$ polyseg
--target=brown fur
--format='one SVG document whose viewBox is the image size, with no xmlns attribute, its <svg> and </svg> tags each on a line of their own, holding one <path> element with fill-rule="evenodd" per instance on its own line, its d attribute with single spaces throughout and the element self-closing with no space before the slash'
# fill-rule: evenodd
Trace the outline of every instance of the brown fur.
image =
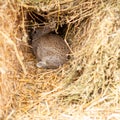
<svg viewBox="0 0 120 120">
<path fill-rule="evenodd" d="M 45 32 L 40 30 L 41 29 L 37 29 L 35 34 L 33 34 L 33 39 L 32 43 L 33 51 L 38 61 L 37 66 L 37 67 L 44 68 L 57 68 L 62 65 L 67 61 L 67 56 L 69 53 L 70 52 L 68 47 L 64 41 L 63 38 L 58 35 L 50 33 L 49 34 L 49 30 Z"/>
</svg>

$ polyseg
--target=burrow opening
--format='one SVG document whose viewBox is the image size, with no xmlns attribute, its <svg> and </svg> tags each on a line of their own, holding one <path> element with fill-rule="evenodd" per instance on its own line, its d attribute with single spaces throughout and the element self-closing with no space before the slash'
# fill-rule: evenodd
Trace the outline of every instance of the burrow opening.
<svg viewBox="0 0 120 120">
<path fill-rule="evenodd" d="M 34 29 L 38 27 L 41 27 L 42 25 L 42 27 L 47 25 L 50 24 L 49 19 L 48 21 L 47 14 L 49 14 L 45 12 L 41 13 L 38 13 L 34 11 L 28 11 L 26 14 L 26 29 L 28 36 L 28 41 L 27 41 L 30 46 L 32 42 L 32 38 L 31 34 Z M 64 38 L 66 34 L 66 32 L 68 28 L 68 24 L 64 23 L 66 24 L 58 25 L 58 23 L 55 23 L 56 25 L 55 29 L 51 31 L 51 33 L 60 35 L 63 39 Z"/>
</svg>

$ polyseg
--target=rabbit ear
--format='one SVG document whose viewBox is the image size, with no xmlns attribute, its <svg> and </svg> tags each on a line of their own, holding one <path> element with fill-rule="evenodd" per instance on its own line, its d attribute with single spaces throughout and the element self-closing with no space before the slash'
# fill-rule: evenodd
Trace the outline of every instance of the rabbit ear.
<svg viewBox="0 0 120 120">
<path fill-rule="evenodd" d="M 45 68 L 46 66 L 46 62 L 40 61 L 35 65 L 39 68 Z"/>
</svg>

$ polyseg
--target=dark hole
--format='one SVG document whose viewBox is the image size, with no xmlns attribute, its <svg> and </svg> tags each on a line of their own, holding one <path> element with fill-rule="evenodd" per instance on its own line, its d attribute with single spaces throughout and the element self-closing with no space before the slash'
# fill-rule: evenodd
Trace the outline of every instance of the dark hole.
<svg viewBox="0 0 120 120">
<path fill-rule="evenodd" d="M 27 19 L 32 22 L 36 22 L 40 24 L 48 21 L 47 20 L 44 16 L 43 18 L 44 15 L 40 14 L 35 13 L 37 12 L 32 11 L 28 11 L 27 15 Z"/>
<path fill-rule="evenodd" d="M 30 46 L 32 42 L 32 38 L 31 34 L 35 27 L 44 26 L 46 25 L 44 24 L 49 22 L 48 21 L 47 16 L 46 18 L 47 13 L 43 13 L 42 11 L 42 13 L 38 13 L 34 11 L 28 11 L 26 18 L 26 28 L 28 35 L 28 43 Z M 65 24 L 61 26 L 58 26 L 57 33 L 55 30 L 51 32 L 54 34 L 57 34 L 64 38 L 64 37 L 66 33 L 66 29 L 67 31 L 68 26 L 69 25 Z M 37 26 L 35 26 L 36 24 L 34 23 L 37 23 Z"/>
</svg>

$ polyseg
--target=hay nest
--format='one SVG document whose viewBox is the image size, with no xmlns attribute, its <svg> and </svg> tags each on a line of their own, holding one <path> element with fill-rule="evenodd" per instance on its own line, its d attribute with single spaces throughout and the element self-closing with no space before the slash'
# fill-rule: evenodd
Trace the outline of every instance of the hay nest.
<svg viewBox="0 0 120 120">
<path fill-rule="evenodd" d="M 120 6 L 119 1 L 115 0 L 104 1 L 98 0 L 61 0 L 63 1 L 55 0 L 49 0 L 45 1 L 41 0 L 31 0 L 21 1 L 23 0 L 11 1 L 8 0 L 4 1 L 0 1 L 0 77 L 0 119 L 15 120 L 35 119 L 46 120 L 50 119 L 53 120 L 71 120 L 90 119 L 88 120 L 97 119 L 106 119 L 110 120 L 115 119 L 120 119 L 120 97 L 119 99 L 120 91 L 120 27 Z M 69 46 L 71 53 L 71 59 L 64 65 L 57 69 L 40 69 L 35 66 L 36 61 L 34 56 L 28 43 L 30 40 L 30 31 L 36 27 L 46 25 L 53 24 L 54 22 L 56 26 L 54 29 L 54 33 L 61 35 Z"/>
</svg>

